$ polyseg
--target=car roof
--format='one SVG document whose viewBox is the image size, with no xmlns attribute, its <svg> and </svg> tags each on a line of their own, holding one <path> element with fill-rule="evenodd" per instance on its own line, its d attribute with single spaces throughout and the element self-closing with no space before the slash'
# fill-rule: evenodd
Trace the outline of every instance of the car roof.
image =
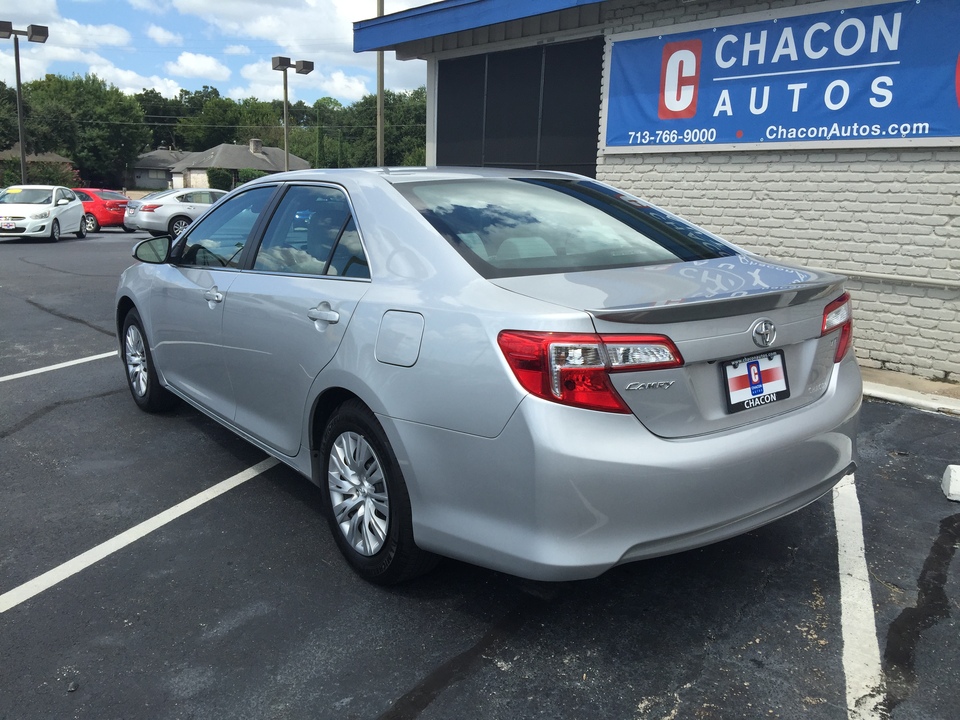
<svg viewBox="0 0 960 720">
<path fill-rule="evenodd" d="M 280 181 L 309 180 L 343 181 L 368 179 L 373 175 L 392 184 L 400 184 L 408 182 L 494 178 L 546 178 L 589 179 L 582 176 L 566 172 L 519 169 L 465 167 L 452 167 L 390 167 L 356 168 L 313 169 L 278 173 L 262 177 L 253 182 L 264 183 Z"/>
</svg>

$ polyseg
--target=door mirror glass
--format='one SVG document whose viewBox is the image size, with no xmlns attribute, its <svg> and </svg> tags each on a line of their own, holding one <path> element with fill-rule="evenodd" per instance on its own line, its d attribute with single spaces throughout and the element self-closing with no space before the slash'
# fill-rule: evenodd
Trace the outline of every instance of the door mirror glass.
<svg viewBox="0 0 960 720">
<path fill-rule="evenodd" d="M 172 241 L 169 236 L 162 236 L 144 240 L 136 245 L 133 252 L 133 257 L 141 262 L 153 264 L 162 264 L 168 262 Z"/>
</svg>

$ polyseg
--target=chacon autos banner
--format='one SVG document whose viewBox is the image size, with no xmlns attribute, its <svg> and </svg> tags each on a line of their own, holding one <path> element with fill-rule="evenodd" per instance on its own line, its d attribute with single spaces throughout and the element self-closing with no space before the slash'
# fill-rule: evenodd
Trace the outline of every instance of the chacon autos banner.
<svg viewBox="0 0 960 720">
<path fill-rule="evenodd" d="M 693 151 L 700 149 L 738 149 L 775 146 L 794 147 L 941 145 L 960 144 L 960 0 L 906 0 L 879 4 L 827 3 L 831 11 L 789 16 L 777 12 L 743 17 L 735 24 L 676 26 L 670 34 L 635 33 L 612 36 L 609 47 L 609 78 L 605 96 L 605 152 Z"/>
</svg>

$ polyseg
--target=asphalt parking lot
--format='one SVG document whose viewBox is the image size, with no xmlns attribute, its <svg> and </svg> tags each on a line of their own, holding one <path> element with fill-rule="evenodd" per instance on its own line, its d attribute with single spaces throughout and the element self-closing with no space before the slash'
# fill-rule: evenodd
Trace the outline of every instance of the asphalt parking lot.
<svg viewBox="0 0 960 720">
<path fill-rule="evenodd" d="M 774 524 L 719 545 L 616 569 L 595 580 L 558 584 L 531 583 L 449 560 L 428 576 L 395 589 L 374 588 L 357 578 L 341 560 L 322 515 L 318 489 L 187 406 L 160 417 L 140 413 L 128 395 L 114 337 L 112 298 L 137 236 L 108 230 L 55 244 L 5 239 L 0 249 L 0 720 L 52 718 L 424 718 L 960 718 L 960 505 L 946 500 L 939 486 L 946 465 L 960 463 L 960 419 L 884 402 L 865 402 L 860 439 L 862 459 L 853 484 Z"/>
</svg>

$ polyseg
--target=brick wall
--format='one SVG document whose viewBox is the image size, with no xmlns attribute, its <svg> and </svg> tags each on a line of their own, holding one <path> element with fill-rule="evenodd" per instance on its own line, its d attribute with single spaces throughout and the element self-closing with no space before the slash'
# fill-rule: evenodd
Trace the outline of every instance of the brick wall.
<svg viewBox="0 0 960 720">
<path fill-rule="evenodd" d="M 848 286 L 854 299 L 856 351 L 863 366 L 901 371 L 929 378 L 960 382 L 960 149 L 932 148 L 852 149 L 616 155 L 599 155 L 597 178 L 630 191 L 702 225 L 746 249 L 770 257 L 852 274 Z M 605 24 L 615 33 L 809 3 L 792 1 L 761 3 L 731 0 L 679 5 L 675 0 L 605 2 Z"/>
</svg>

